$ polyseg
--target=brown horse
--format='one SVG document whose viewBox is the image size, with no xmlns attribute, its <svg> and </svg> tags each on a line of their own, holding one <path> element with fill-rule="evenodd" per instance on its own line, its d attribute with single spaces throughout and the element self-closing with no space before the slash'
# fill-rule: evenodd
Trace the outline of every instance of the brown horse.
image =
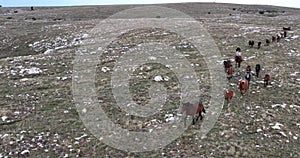
<svg viewBox="0 0 300 158">
<path fill-rule="evenodd" d="M 245 70 L 251 72 L 251 66 L 249 65 L 248 64 Z"/>
<path fill-rule="evenodd" d="M 226 72 L 227 68 L 228 68 L 232 65 L 231 62 L 231 61 L 232 60 L 228 59 L 223 62 L 225 70 Z"/>
<path fill-rule="evenodd" d="M 186 126 L 186 121 L 188 114 L 190 117 L 191 115 L 193 119 L 193 123 L 194 125 L 197 120 L 198 122 L 199 116 L 201 121 L 203 117 L 201 114 L 202 112 L 205 113 L 206 113 L 206 112 L 202 103 L 201 102 L 197 102 L 193 104 L 192 104 L 188 102 L 186 103 L 184 103 L 182 107 L 181 113 L 186 113 L 184 119 L 184 126 Z M 199 114 L 195 122 L 194 116 L 195 114 Z"/>
<path fill-rule="evenodd" d="M 266 87 L 269 83 L 270 79 L 270 75 L 269 74 L 265 74 L 264 81 L 264 87 Z"/>
<path fill-rule="evenodd" d="M 226 69 L 227 77 L 228 81 L 230 81 L 230 80 L 233 76 L 233 71 L 234 73 L 232 65 L 229 65 L 231 66 Z"/>
<path fill-rule="evenodd" d="M 240 65 L 242 61 L 243 61 L 242 56 L 235 56 L 236 67 L 240 68 Z"/>
<path fill-rule="evenodd" d="M 272 42 L 275 42 L 276 41 L 276 37 L 274 36 L 272 36 Z"/>
<path fill-rule="evenodd" d="M 234 94 L 234 91 L 230 89 L 226 90 L 225 88 L 224 93 L 224 97 L 226 101 L 227 99 L 227 105 L 229 105 L 232 98 Z"/>
<path fill-rule="evenodd" d="M 246 92 L 248 88 L 248 80 L 244 79 L 240 79 L 238 82 L 238 88 L 240 89 L 241 95 L 244 95 Z"/>
</svg>

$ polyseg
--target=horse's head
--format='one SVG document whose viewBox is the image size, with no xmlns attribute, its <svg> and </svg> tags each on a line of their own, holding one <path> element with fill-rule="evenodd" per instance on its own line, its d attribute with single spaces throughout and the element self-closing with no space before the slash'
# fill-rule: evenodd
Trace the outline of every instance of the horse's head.
<svg viewBox="0 0 300 158">
<path fill-rule="evenodd" d="M 182 110 L 181 108 L 181 113 L 182 113 L 186 112 L 188 108 L 191 104 L 192 103 L 186 102 L 188 103 L 183 103 Z"/>
</svg>

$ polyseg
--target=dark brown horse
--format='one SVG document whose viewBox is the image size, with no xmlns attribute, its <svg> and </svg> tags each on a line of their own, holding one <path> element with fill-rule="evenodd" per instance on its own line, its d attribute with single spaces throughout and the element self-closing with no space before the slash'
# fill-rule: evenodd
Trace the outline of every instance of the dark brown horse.
<svg viewBox="0 0 300 158">
<path fill-rule="evenodd" d="M 291 29 L 291 27 L 283 27 L 283 30 L 286 30 L 290 31 Z"/>
<path fill-rule="evenodd" d="M 236 67 L 240 68 L 240 65 L 242 61 L 243 61 L 242 56 L 235 56 Z"/>
<path fill-rule="evenodd" d="M 223 62 L 225 70 L 226 72 L 227 68 L 228 68 L 232 65 L 231 62 L 231 61 L 232 60 L 228 59 Z"/>
<path fill-rule="evenodd" d="M 274 36 L 272 36 L 272 42 L 275 42 L 276 41 L 276 37 Z"/>
<path fill-rule="evenodd" d="M 234 73 L 232 65 L 229 65 L 231 66 L 226 69 L 227 77 L 228 81 L 230 81 L 230 80 L 233 76 L 233 71 Z"/>
<path fill-rule="evenodd" d="M 266 45 L 269 46 L 270 44 L 270 40 L 268 39 L 266 39 Z"/>
<path fill-rule="evenodd" d="M 258 42 L 258 49 L 262 48 L 261 47 L 262 42 Z"/>
<path fill-rule="evenodd" d="M 270 75 L 269 74 L 265 74 L 264 81 L 264 87 L 266 87 L 269 83 L 270 79 Z"/>
<path fill-rule="evenodd" d="M 253 40 L 249 40 L 248 43 L 248 45 L 252 48 L 254 45 L 254 41 Z"/>
<path fill-rule="evenodd" d="M 198 122 L 199 116 L 201 121 L 203 117 L 201 114 L 202 112 L 205 113 L 206 113 L 206 112 L 202 103 L 201 102 L 197 102 L 193 104 L 188 102 L 186 103 L 184 103 L 181 110 L 182 113 L 186 113 L 184 119 L 184 126 L 186 126 L 186 121 L 188 114 L 190 117 L 191 115 L 193 119 L 193 123 L 194 125 L 197 120 Z M 195 114 L 199 114 L 195 121 L 194 115 L 197 115 Z"/>
</svg>

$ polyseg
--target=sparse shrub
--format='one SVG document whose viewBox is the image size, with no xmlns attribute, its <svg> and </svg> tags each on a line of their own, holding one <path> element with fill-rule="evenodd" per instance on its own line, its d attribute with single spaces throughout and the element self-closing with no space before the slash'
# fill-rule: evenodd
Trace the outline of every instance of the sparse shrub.
<svg viewBox="0 0 300 158">
<path fill-rule="evenodd" d="M 61 21 L 65 19 L 61 18 L 55 18 L 52 20 L 57 21 Z"/>
<path fill-rule="evenodd" d="M 32 19 L 33 21 L 38 20 L 34 17 L 32 17 Z"/>
<path fill-rule="evenodd" d="M 14 13 L 18 13 L 17 9 L 16 11 L 15 9 Z"/>
<path fill-rule="evenodd" d="M 12 17 L 7 17 L 7 19 L 12 19 Z"/>
<path fill-rule="evenodd" d="M 237 8 L 233 8 L 234 12 L 236 9 Z"/>
<path fill-rule="evenodd" d="M 232 16 L 231 12 L 229 15 L 230 16 Z"/>
<path fill-rule="evenodd" d="M 211 14 L 211 12 L 208 12 L 208 14 Z"/>
<path fill-rule="evenodd" d="M 159 15 L 155 17 L 157 18 L 162 18 L 159 16 Z"/>
<path fill-rule="evenodd" d="M 259 11 L 259 14 L 264 14 L 266 12 L 264 11 Z"/>
</svg>

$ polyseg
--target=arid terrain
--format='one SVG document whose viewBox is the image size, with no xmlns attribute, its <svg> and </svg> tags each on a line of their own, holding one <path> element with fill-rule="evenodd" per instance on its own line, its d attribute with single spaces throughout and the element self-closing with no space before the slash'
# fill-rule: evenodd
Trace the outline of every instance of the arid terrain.
<svg viewBox="0 0 300 158">
<path fill-rule="evenodd" d="M 72 92 L 72 83 L 74 60 L 78 49 L 85 39 L 91 38 L 90 31 L 102 20 L 120 11 L 143 5 L 56 7 L 34 7 L 34 11 L 28 7 L 12 8 L 0 7 L 0 158 L 5 157 L 248 157 L 300 157 L 300 23 L 300 9 L 270 6 L 205 3 L 185 3 L 181 4 L 161 4 L 156 6 L 168 7 L 182 12 L 201 22 L 211 35 L 220 51 L 222 56 L 217 64 L 222 66 L 222 61 L 226 59 L 233 59 L 236 47 L 241 47 L 244 60 L 239 70 L 235 68 L 234 77 L 225 87 L 233 89 L 235 93 L 230 106 L 224 105 L 221 113 L 213 129 L 205 137 L 199 138 L 194 134 L 201 128 L 202 121 L 207 121 L 204 113 L 204 119 L 189 127 L 181 136 L 168 145 L 155 151 L 141 152 L 128 152 L 116 149 L 105 144 L 99 140 L 85 127 L 78 114 Z M 114 65 L 118 58 L 129 49 L 151 41 L 164 42 L 182 52 L 192 65 L 198 77 L 201 91 L 201 99 L 207 111 L 212 109 L 208 103 L 210 98 L 209 89 L 212 84 L 209 80 L 209 72 L 203 58 L 190 43 L 170 32 L 156 28 L 142 28 L 121 35 L 107 47 L 106 53 L 102 55 L 96 69 L 96 86 L 99 103 L 109 117 L 124 128 L 134 131 L 143 131 L 147 128 L 158 127 L 162 124 L 176 119 L 176 106 L 179 102 L 178 78 L 167 67 L 160 64 L 149 64 L 143 65 L 135 71 L 129 83 L 133 100 L 142 105 L 148 102 L 150 97 L 148 93 L 150 85 L 158 80 L 164 84 L 170 94 L 160 113 L 148 118 L 140 118 L 129 115 L 117 107 L 111 88 L 110 80 Z M 238 72 L 242 73 L 247 64 L 251 65 L 253 71 L 256 64 L 260 64 L 262 68 L 259 78 L 253 76 L 250 87 L 245 96 L 241 96 L 237 87 L 237 82 L 241 77 Z M 282 28 L 291 26 L 291 30 L 287 31 L 287 37 L 275 42 L 271 42 L 269 46 L 265 45 L 265 39 L 269 39 L 278 33 L 283 32 Z M 271 77 L 270 83 L 267 87 L 263 87 L 263 77 L 265 73 L 270 73 Z M 252 49 L 248 45 L 249 39 L 256 42 Z M 256 45 L 259 40 L 263 43 L 259 50 Z"/>
</svg>

